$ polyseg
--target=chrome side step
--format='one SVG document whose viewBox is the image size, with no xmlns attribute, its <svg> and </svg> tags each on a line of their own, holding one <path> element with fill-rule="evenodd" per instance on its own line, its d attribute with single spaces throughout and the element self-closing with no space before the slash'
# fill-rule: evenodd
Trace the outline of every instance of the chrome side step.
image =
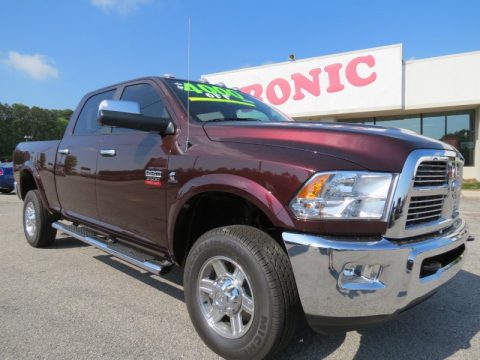
<svg viewBox="0 0 480 360">
<path fill-rule="evenodd" d="M 172 263 L 167 260 L 157 260 L 152 256 L 138 251 L 138 250 L 122 245 L 114 243 L 107 243 L 98 238 L 96 233 L 86 228 L 73 225 L 69 225 L 58 222 L 53 222 L 52 227 L 64 233 L 101 250 L 111 255 L 121 259 L 147 271 L 157 275 L 163 275 L 169 271 Z"/>
</svg>

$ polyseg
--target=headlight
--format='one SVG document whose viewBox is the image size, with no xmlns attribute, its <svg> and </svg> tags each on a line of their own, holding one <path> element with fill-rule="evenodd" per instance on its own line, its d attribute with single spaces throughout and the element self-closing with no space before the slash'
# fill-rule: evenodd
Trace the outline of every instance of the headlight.
<svg viewBox="0 0 480 360">
<path fill-rule="evenodd" d="M 317 173 L 302 187 L 290 204 L 290 208 L 298 218 L 309 219 L 383 219 L 393 178 L 392 174 L 386 173 L 359 172 L 347 171 L 339 171 L 328 173 Z"/>
</svg>

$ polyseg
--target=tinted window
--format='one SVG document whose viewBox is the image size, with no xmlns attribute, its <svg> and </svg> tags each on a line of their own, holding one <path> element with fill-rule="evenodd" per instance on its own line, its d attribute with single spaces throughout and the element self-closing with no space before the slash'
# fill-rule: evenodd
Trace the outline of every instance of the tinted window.
<svg viewBox="0 0 480 360">
<path fill-rule="evenodd" d="M 445 134 L 445 115 L 424 115 L 423 120 L 423 135 L 439 140 L 442 140 Z"/>
<path fill-rule="evenodd" d="M 461 152 L 465 159 L 465 165 L 470 166 L 474 165 L 475 136 L 474 135 L 474 112 L 470 112 L 466 113 L 454 113 L 447 115 L 447 132 L 443 140 L 457 148 Z"/>
<path fill-rule="evenodd" d="M 137 102 L 139 104 L 141 113 L 146 116 L 168 118 L 169 115 L 163 102 L 157 92 L 151 84 L 138 84 L 136 85 L 126 86 L 120 99 Z M 139 132 L 139 130 L 120 128 L 114 128 L 112 133 Z"/>
<path fill-rule="evenodd" d="M 115 89 L 99 94 L 95 95 L 89 98 L 85 104 L 80 114 L 75 127 L 74 135 L 91 135 L 105 133 L 109 133 L 109 127 L 103 127 L 98 123 L 97 119 L 98 107 L 101 101 L 105 100 L 112 99 L 114 95 L 116 90 Z"/>
<path fill-rule="evenodd" d="M 390 127 L 394 127 L 406 129 L 413 131 L 419 134 L 421 133 L 421 120 L 420 116 L 415 116 L 413 117 L 393 117 L 377 118 L 375 124 L 379 126 Z"/>
</svg>

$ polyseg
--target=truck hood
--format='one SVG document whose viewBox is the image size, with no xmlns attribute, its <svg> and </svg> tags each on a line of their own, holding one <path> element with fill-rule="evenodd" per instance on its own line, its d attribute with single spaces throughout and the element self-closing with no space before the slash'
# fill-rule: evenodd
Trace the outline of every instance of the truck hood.
<svg viewBox="0 0 480 360">
<path fill-rule="evenodd" d="M 369 170 L 374 171 L 400 172 L 407 157 L 411 151 L 418 149 L 454 149 L 448 144 L 419 135 L 411 131 L 403 129 L 341 123 L 297 122 L 273 122 L 269 123 L 236 121 L 225 121 L 227 122 L 206 123 L 203 128 L 210 140 L 215 141 L 275 146 L 323 154 L 349 161 Z"/>
</svg>

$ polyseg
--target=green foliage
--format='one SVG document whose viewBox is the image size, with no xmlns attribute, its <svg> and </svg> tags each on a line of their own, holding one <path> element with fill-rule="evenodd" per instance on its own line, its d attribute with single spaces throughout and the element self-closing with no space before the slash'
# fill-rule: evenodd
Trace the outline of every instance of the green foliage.
<svg viewBox="0 0 480 360">
<path fill-rule="evenodd" d="M 0 160 L 11 159 L 13 151 L 17 143 L 28 140 L 29 141 L 53 140 L 62 138 L 69 119 L 73 112 L 69 109 L 61 110 L 52 110 L 35 107 L 30 107 L 20 104 L 9 105 L 0 103 Z"/>
<path fill-rule="evenodd" d="M 476 180 L 472 179 L 467 179 L 463 181 L 462 185 L 462 189 L 473 190 L 480 190 L 480 182 Z"/>
</svg>

